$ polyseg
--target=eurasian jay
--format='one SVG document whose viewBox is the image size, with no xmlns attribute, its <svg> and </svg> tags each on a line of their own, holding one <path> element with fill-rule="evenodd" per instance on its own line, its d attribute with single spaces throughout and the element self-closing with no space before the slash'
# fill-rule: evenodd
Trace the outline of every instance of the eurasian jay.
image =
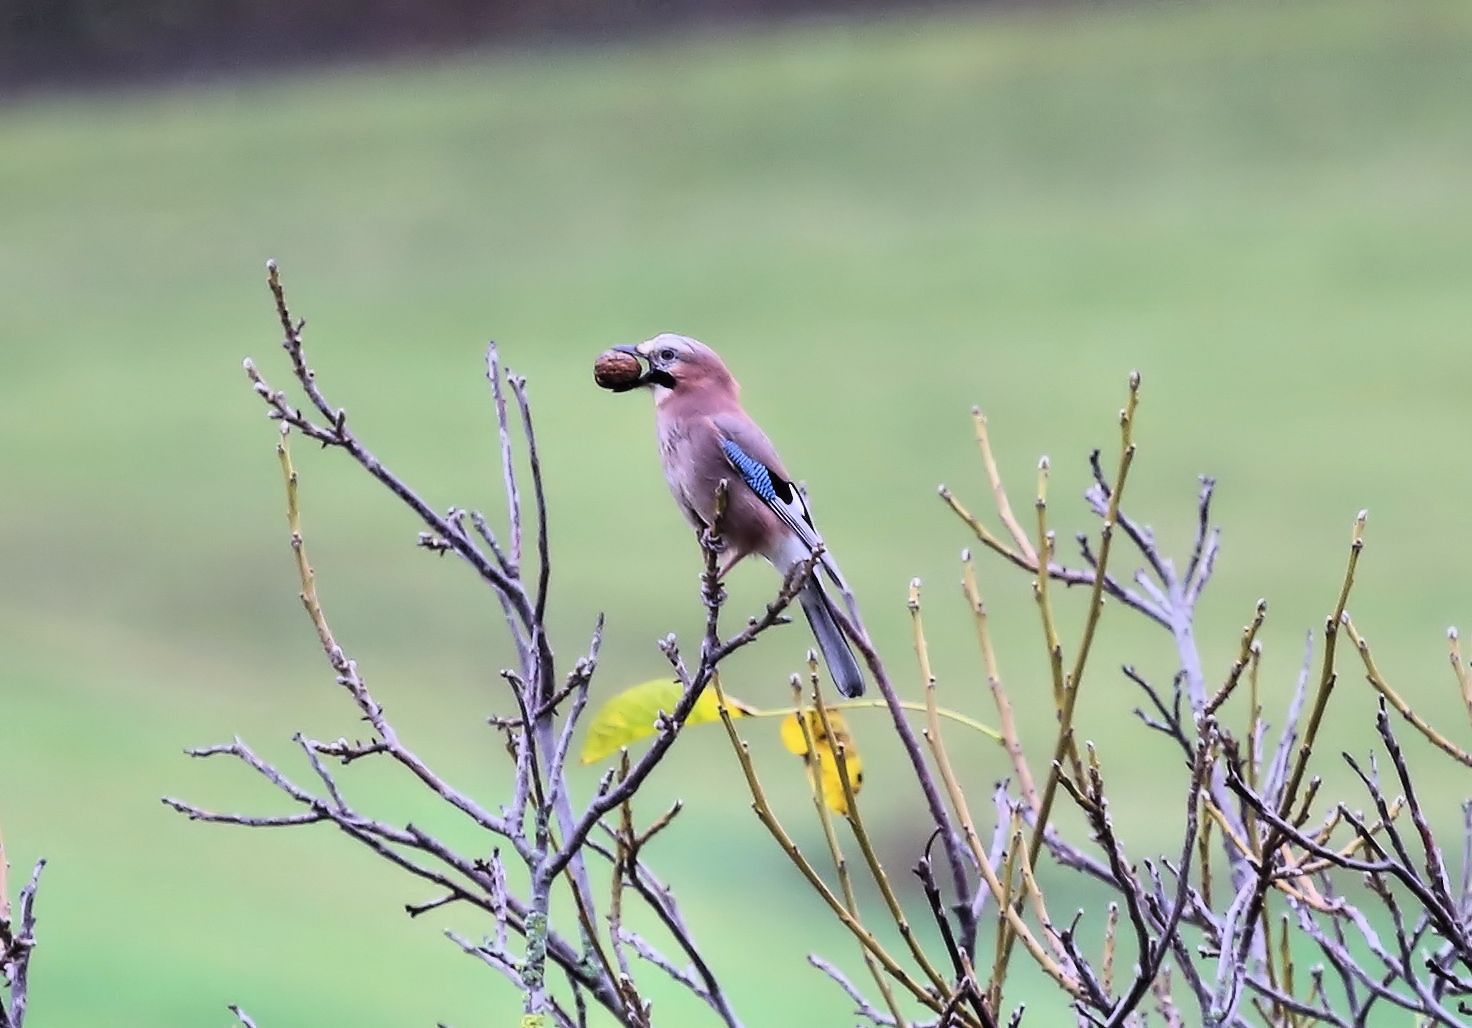
<svg viewBox="0 0 1472 1028">
<path fill-rule="evenodd" d="M 703 343 L 677 334 L 662 334 L 635 346 L 618 346 L 613 349 L 639 357 L 648 365 L 637 378 L 618 387 L 618 391 L 647 386 L 654 394 L 658 443 L 665 477 L 675 500 L 690 523 L 700 534 L 712 528 L 718 483 L 728 480 L 727 502 L 719 530 L 727 553 L 718 574 L 723 575 L 748 554 L 760 554 L 784 575 L 812 556 L 822 543 L 802 491 L 792 482 L 768 437 L 741 407 L 738 384 L 718 355 Z M 798 597 L 833 681 L 843 696 L 861 696 L 865 683 L 850 645 L 834 616 L 834 605 L 815 568 Z M 824 548 L 818 566 L 845 595 L 850 595 L 835 562 Z"/>
</svg>

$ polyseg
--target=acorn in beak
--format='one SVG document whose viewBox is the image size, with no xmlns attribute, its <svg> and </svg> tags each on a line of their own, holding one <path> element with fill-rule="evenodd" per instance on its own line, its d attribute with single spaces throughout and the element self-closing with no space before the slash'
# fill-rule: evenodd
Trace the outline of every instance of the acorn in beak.
<svg viewBox="0 0 1472 1028">
<path fill-rule="evenodd" d="M 646 384 L 649 374 L 636 347 L 631 345 L 617 345 L 599 355 L 594 364 L 594 381 L 601 388 L 616 392 L 628 391 Z"/>
</svg>

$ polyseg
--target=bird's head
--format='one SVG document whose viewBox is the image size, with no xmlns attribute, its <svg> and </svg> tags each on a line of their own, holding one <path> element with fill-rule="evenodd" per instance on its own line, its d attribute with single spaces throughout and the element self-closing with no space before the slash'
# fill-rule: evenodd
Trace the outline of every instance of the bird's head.
<svg viewBox="0 0 1472 1028">
<path fill-rule="evenodd" d="M 663 333 L 636 345 L 619 345 L 611 349 L 639 357 L 648 367 L 629 387 L 646 386 L 654 389 L 657 403 L 667 398 L 701 389 L 718 389 L 736 393 L 739 387 L 718 354 L 711 348 L 693 338 L 671 333 Z"/>
</svg>

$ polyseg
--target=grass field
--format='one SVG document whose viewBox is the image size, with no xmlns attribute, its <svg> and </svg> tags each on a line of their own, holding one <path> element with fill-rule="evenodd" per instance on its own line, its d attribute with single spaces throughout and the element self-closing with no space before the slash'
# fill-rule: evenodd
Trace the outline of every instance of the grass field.
<svg viewBox="0 0 1472 1028">
<path fill-rule="evenodd" d="M 498 478 L 480 352 L 490 336 L 533 382 L 556 538 L 553 611 L 563 656 L 578 652 L 597 611 L 610 615 L 601 693 L 660 673 L 656 636 L 697 630 L 696 550 L 664 495 L 645 400 L 594 391 L 588 363 L 606 344 L 683 330 L 721 347 L 793 471 L 804 478 L 892 668 L 909 675 L 905 583 L 925 579 L 940 688 L 954 706 L 989 715 L 956 582 L 964 535 L 933 495 L 941 480 L 984 508 L 966 411 L 985 406 L 1012 486 L 1025 503 L 1039 454 L 1051 454 L 1061 536 L 1085 526 L 1086 451 L 1110 445 L 1128 371 L 1145 374 L 1134 505 L 1170 541 L 1187 539 L 1198 472 L 1217 474 L 1226 544 L 1199 626 L 1209 667 L 1225 668 L 1256 597 L 1268 597 L 1269 709 L 1284 702 L 1306 632 L 1330 609 L 1355 511 L 1371 508 L 1370 541 L 1353 610 L 1389 674 L 1464 740 L 1441 640 L 1448 623 L 1469 622 L 1468 323 L 1472 316 L 1472 119 L 1467 118 L 1472 7 L 1365 3 L 1167 5 L 815 24 L 752 34 L 296 74 L 258 82 L 29 100 L 0 109 L 0 468 L 0 819 L 17 873 L 47 855 L 32 1025 L 225 1025 L 234 1000 L 267 1025 L 511 1024 L 516 993 L 441 938 L 442 927 L 479 928 L 453 912 L 409 923 L 400 906 L 427 897 L 327 831 L 260 835 L 187 824 L 157 803 L 166 792 L 218 806 L 274 804 L 233 768 L 188 762 L 181 747 L 241 735 L 286 760 L 296 728 L 329 737 L 356 730 L 297 606 L 270 428 L 238 369 L 245 354 L 286 384 L 261 264 L 279 259 L 324 385 L 379 454 L 441 506 L 494 503 Z M 330 617 L 408 737 L 494 803 L 506 774 L 482 715 L 502 702 L 495 671 L 509 660 L 493 607 L 459 568 L 414 550 L 415 523 L 334 454 L 300 449 L 307 531 Z M 711 734 L 670 761 L 645 807 L 682 795 L 691 809 L 655 858 L 678 886 L 751 1025 L 846 1023 L 846 1001 L 802 962 L 809 950 L 854 957 L 748 814 L 733 761 Z M 1134 723 L 1122 659 L 1168 680 L 1169 642 L 1111 609 L 1080 713 L 1118 788 L 1118 816 L 1146 854 L 1175 831 L 1154 783 L 1173 755 Z M 985 562 L 1008 683 L 1035 740 L 1046 737 L 1046 668 L 1027 579 Z M 881 721 L 855 720 L 891 866 L 908 867 L 920 814 Z M 777 703 L 806 643 L 795 628 L 741 657 L 727 683 L 754 702 Z M 765 737 L 755 749 L 809 847 L 821 846 L 796 765 Z M 1368 690 L 1349 672 L 1332 742 L 1368 749 Z M 1000 754 L 958 738 L 967 780 L 983 795 L 1005 771 Z M 732 603 L 754 608 L 773 581 L 757 568 L 738 576 Z M 662 1024 L 698 1023 L 651 973 Z M 1465 778 L 1437 776 L 1443 809 L 1468 794 Z M 410 809 L 410 789 L 369 777 L 391 807 Z"/>
</svg>

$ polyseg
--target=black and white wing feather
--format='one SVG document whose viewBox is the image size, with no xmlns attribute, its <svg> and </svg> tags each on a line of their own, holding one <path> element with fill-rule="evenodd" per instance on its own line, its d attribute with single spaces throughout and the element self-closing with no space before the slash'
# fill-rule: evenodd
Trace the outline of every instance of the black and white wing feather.
<svg viewBox="0 0 1472 1028">
<path fill-rule="evenodd" d="M 824 544 L 815 526 L 802 492 L 791 482 L 786 480 L 765 464 L 742 449 L 740 445 L 730 438 L 722 438 L 721 445 L 725 457 L 744 483 L 785 523 L 791 528 L 811 553 Z M 820 560 L 820 566 L 841 592 L 848 594 L 848 586 L 830 553 L 825 549 Z"/>
</svg>

